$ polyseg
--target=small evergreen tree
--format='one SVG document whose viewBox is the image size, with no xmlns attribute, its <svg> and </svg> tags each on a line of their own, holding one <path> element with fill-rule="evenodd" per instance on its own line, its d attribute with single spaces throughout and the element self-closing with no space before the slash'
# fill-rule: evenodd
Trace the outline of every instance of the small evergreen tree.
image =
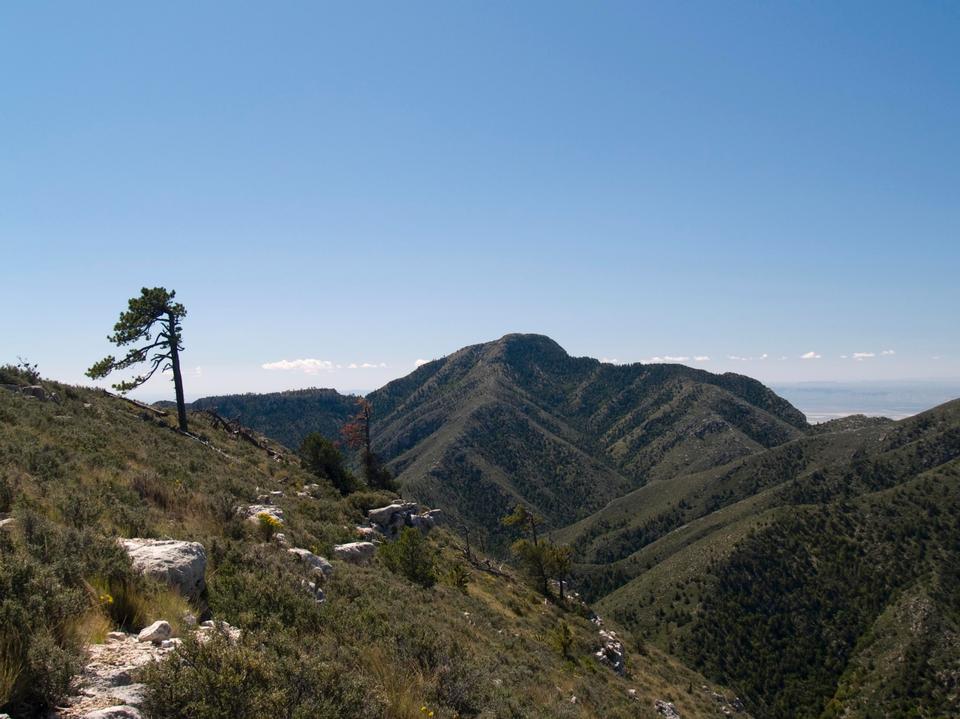
<svg viewBox="0 0 960 719">
<path fill-rule="evenodd" d="M 572 548 L 568 545 L 558 545 L 550 543 L 545 546 L 545 573 L 550 577 L 558 581 L 559 587 L 560 601 L 565 599 L 564 585 L 566 578 L 570 575 L 572 568 Z"/>
<path fill-rule="evenodd" d="M 328 480 L 339 490 L 342 495 L 347 495 L 357 489 L 355 478 L 345 466 L 342 454 L 336 444 L 319 433 L 315 432 L 308 435 L 303 441 L 300 448 L 300 456 L 304 467 L 319 478 Z"/>
<path fill-rule="evenodd" d="M 435 554 L 428 540 L 417 528 L 405 527 L 396 542 L 381 545 L 379 552 L 382 561 L 389 569 L 424 587 L 432 587 L 436 581 Z"/>
<path fill-rule="evenodd" d="M 131 379 L 112 385 L 118 392 L 125 393 L 138 387 L 150 379 L 158 369 L 172 371 L 175 390 L 179 429 L 187 432 L 187 421 L 179 355 L 183 348 L 181 341 L 181 321 L 186 315 L 186 310 L 182 304 L 174 302 L 175 291 L 160 287 L 142 288 L 140 296 L 129 300 L 127 311 L 122 312 L 108 340 L 119 347 L 137 344 L 141 345 L 128 350 L 127 354 L 119 360 L 111 355 L 94 364 L 85 374 L 92 379 L 100 379 L 117 370 L 123 370 L 145 362 L 151 362 L 148 371 Z"/>
<path fill-rule="evenodd" d="M 549 597 L 550 593 L 546 568 L 546 547 L 539 539 L 537 529 L 541 521 L 539 517 L 530 511 L 522 504 L 518 504 L 512 513 L 501 520 L 502 524 L 518 528 L 522 531 L 529 531 L 529 539 L 525 538 L 517 540 L 511 547 L 512 552 L 519 561 L 522 568 L 545 596 Z"/>
</svg>

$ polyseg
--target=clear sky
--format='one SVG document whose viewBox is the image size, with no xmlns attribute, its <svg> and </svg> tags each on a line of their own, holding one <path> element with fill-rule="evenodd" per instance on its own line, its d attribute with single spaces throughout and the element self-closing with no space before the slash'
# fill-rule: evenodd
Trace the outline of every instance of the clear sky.
<svg viewBox="0 0 960 719">
<path fill-rule="evenodd" d="M 201 2 L 3 3 L 0 16 L 0 362 L 26 356 L 50 376 L 80 383 L 84 369 L 112 350 L 105 338 L 126 302 L 142 285 L 174 288 L 189 310 L 185 331 L 188 396 L 309 386 L 369 389 L 462 346 L 516 331 L 547 333 L 572 353 L 626 362 L 671 357 L 715 371 L 736 370 L 769 381 L 960 377 L 960 4 L 948 2 L 550 2 Z M 143 398 L 170 394 L 163 384 L 142 389 Z"/>
</svg>

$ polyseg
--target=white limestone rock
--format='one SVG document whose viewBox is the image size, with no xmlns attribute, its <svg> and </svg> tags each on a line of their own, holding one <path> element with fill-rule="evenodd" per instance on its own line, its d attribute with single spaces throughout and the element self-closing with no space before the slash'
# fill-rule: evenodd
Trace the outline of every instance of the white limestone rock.
<svg viewBox="0 0 960 719">
<path fill-rule="evenodd" d="M 334 546 L 333 551 L 334 558 L 360 565 L 368 563 L 373 558 L 376 548 L 374 544 L 370 542 L 354 542 Z"/>
<path fill-rule="evenodd" d="M 295 556 L 308 566 L 311 571 L 322 579 L 325 579 L 333 573 L 334 569 L 333 565 L 326 559 L 302 548 L 291 548 L 286 551 Z"/>
<path fill-rule="evenodd" d="M 172 634 L 172 627 L 167 621 L 159 620 L 145 628 L 139 633 L 137 638 L 139 642 L 154 642 L 159 643 L 171 638 Z"/>
<path fill-rule="evenodd" d="M 186 597 L 193 597 L 199 595 L 205 587 L 206 552 L 201 543 L 175 540 L 163 540 L 132 538 L 119 541 L 131 559 L 134 569 L 143 574 L 157 578 L 175 587 Z"/>
</svg>

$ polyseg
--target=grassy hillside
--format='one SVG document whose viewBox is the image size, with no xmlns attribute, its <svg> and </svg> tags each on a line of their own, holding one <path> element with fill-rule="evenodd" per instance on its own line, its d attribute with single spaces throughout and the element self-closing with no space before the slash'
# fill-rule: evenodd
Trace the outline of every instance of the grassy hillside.
<svg viewBox="0 0 960 719">
<path fill-rule="evenodd" d="M 721 707 L 711 694 L 721 689 L 656 648 L 627 638 L 627 674 L 622 677 L 596 662 L 597 629 L 578 609 L 547 604 L 513 576 L 466 563 L 452 534 L 437 529 L 428 537 L 441 581 L 427 590 L 386 569 L 379 559 L 366 568 L 337 562 L 322 605 L 300 586 L 308 576 L 301 564 L 233 512 L 266 490 L 283 492 L 284 532 L 292 545 L 328 555 L 333 543 L 355 539 L 352 528 L 367 508 L 387 501 L 388 496 L 360 493 L 342 499 L 329 485 L 298 497 L 305 484 L 315 482 L 280 445 L 268 451 L 218 427 L 202 414 L 191 414 L 192 437 L 176 432 L 170 418 L 97 391 L 45 382 L 48 400 L 0 390 L 0 512 L 12 519 L 0 532 L 0 711 L 37 716 L 66 693 L 70 676 L 80 667 L 84 643 L 101 641 L 110 629 L 134 630 L 163 617 L 186 633 L 178 618 L 186 609 L 242 628 L 240 643 L 184 644 L 179 661 L 146 673 L 148 717 L 197 716 L 229 716 L 422 717 L 430 711 L 437 717 L 655 717 L 655 700 L 673 701 L 683 717 L 720 717 Z M 202 542 L 208 551 L 207 590 L 191 603 L 135 574 L 114 538 L 131 536 L 190 539 Z M 573 641 L 567 659 L 553 644 L 561 622 L 570 627 Z M 444 581 L 456 564 L 466 572 L 466 588 Z"/>
<path fill-rule="evenodd" d="M 960 544 L 960 400 L 898 423 L 875 423 L 833 435 L 841 453 L 829 449 L 799 471 L 789 472 L 791 448 L 785 446 L 767 454 L 784 461 L 783 481 L 667 533 L 620 562 L 626 583 L 599 602 L 599 608 L 659 645 L 681 654 L 710 676 L 734 685 L 757 716 L 793 717 L 954 716 L 960 709 L 955 691 L 960 674 L 960 653 L 956 639 L 958 555 Z M 841 459 L 854 436 L 859 447 L 846 462 Z M 815 436 L 816 441 L 833 436 L 826 433 Z"/>
</svg>

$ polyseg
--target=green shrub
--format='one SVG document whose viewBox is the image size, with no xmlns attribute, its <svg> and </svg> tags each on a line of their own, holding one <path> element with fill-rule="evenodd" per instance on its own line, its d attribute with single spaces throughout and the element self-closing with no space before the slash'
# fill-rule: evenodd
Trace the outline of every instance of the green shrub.
<svg viewBox="0 0 960 719">
<path fill-rule="evenodd" d="M 380 547 L 379 556 L 387 568 L 424 587 L 431 587 L 436 583 L 435 552 L 429 542 L 417 528 L 405 527 L 396 542 L 384 544 Z"/>
<path fill-rule="evenodd" d="M 461 562 L 455 562 L 443 577 L 445 583 L 452 587 L 457 589 L 466 594 L 470 578 L 469 572 Z"/>
<path fill-rule="evenodd" d="M 279 639 L 275 636 L 259 635 L 232 643 L 224 637 L 215 637 L 203 643 L 189 639 L 165 661 L 147 668 L 142 677 L 148 687 L 142 712 L 150 719 L 217 719 L 228 716 L 234 719 L 270 717 L 346 717 L 382 716 L 383 710 L 349 667 L 319 660 L 309 655 L 293 640 Z"/>
<path fill-rule="evenodd" d="M 304 467 L 320 479 L 331 482 L 343 496 L 356 490 L 359 484 L 351 473 L 345 466 L 342 454 L 336 444 L 319 433 L 315 431 L 306 437 L 300 447 L 300 455 Z"/>
<path fill-rule="evenodd" d="M 66 693 L 70 676 L 79 666 L 79 650 L 71 635 L 71 620 L 82 613 L 89 605 L 87 596 L 80 587 L 67 585 L 67 568 L 61 563 L 45 564 L 15 548 L 8 543 L 0 549 L 4 558 L 0 565 L 0 709 L 29 714 L 54 706 Z"/>
<path fill-rule="evenodd" d="M 551 631 L 548 638 L 551 646 L 562 656 L 567 659 L 571 658 L 570 650 L 573 644 L 573 634 L 568 624 L 561 620 L 557 624 Z"/>
</svg>

